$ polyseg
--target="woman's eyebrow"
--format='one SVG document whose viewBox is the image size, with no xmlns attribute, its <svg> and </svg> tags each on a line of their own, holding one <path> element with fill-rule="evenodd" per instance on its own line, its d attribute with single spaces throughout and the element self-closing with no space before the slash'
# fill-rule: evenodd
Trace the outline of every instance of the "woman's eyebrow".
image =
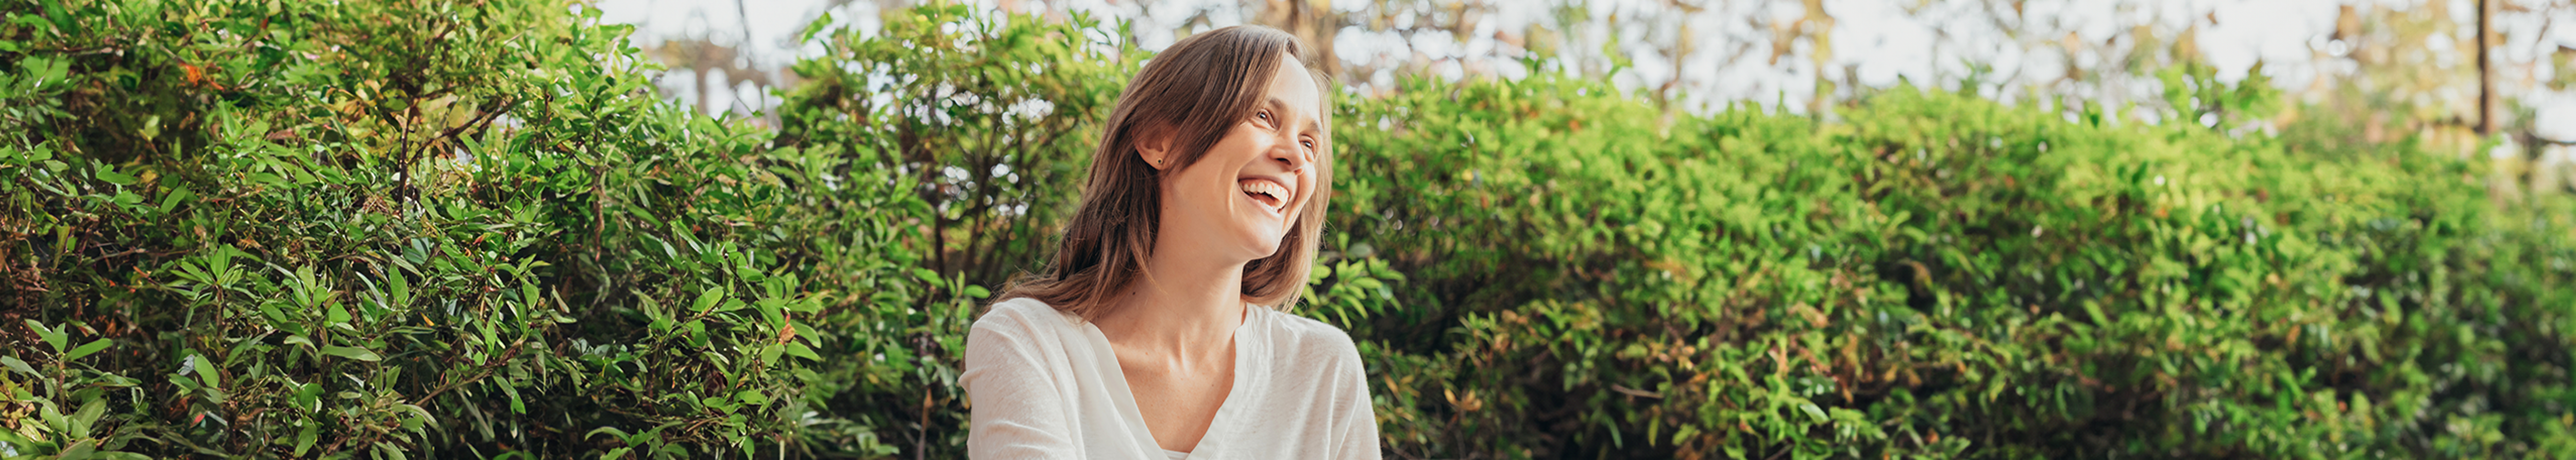
<svg viewBox="0 0 2576 460">
<path fill-rule="evenodd" d="M 1275 96 L 1271 96 L 1267 98 L 1266 104 L 1271 106 L 1274 111 L 1285 112 L 1290 105 L 1282 99 Z M 1313 132 L 1318 133 L 1322 132 L 1321 126 L 1316 116 L 1308 116 L 1304 118 L 1305 124 L 1304 128 L 1309 132 Z"/>
</svg>

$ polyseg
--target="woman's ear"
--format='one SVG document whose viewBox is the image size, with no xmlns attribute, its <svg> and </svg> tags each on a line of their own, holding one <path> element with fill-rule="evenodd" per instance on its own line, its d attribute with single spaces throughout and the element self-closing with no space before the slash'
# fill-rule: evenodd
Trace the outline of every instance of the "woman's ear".
<svg viewBox="0 0 2576 460">
<path fill-rule="evenodd" d="M 1146 126 L 1138 130 L 1135 145 L 1135 149 L 1142 160 L 1152 167 L 1158 170 L 1165 170 L 1165 163 L 1170 160 L 1171 146 L 1172 141 L 1169 130 L 1151 126 Z"/>
</svg>

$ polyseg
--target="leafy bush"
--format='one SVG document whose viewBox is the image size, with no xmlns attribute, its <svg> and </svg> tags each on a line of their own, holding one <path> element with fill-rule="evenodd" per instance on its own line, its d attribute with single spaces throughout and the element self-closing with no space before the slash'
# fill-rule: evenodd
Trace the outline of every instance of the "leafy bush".
<svg viewBox="0 0 2576 460">
<path fill-rule="evenodd" d="M 1051 249 L 1052 223 L 1074 211 L 1071 197 L 1116 94 L 1145 55 L 1124 42 L 1115 42 L 1089 16 L 1075 15 L 1067 22 L 1047 22 L 1028 15 L 978 19 L 963 5 L 933 4 L 883 16 L 881 28 L 866 35 L 853 30 L 809 30 L 809 42 L 820 44 L 824 56 L 803 61 L 793 68 L 806 81 L 785 96 L 776 150 L 808 158 L 803 180 L 871 199 L 822 208 L 811 219 L 822 224 L 857 216 L 863 225 L 813 228 L 818 232 L 861 232 L 872 236 L 847 247 L 883 252 L 882 261 L 848 268 L 830 253 L 791 264 L 810 267 L 812 284 L 878 291 L 847 297 L 826 307 L 831 319 L 820 325 L 840 341 L 826 342 L 825 355 L 868 358 L 855 361 L 826 360 L 808 380 L 810 395 L 875 430 L 851 433 L 901 441 L 908 454 L 928 450 L 961 456 L 968 420 L 963 390 L 955 382 L 971 318 L 1006 277 L 1035 265 Z"/>
<path fill-rule="evenodd" d="M 598 25 L 595 10 L 548 1 L 483 2 L 0 2 L 0 65 L 8 142 L 0 145 L 0 267 L 5 267 L 9 353 L 0 454 L 77 456 L 110 451 L 166 456 L 500 456 L 512 453 L 697 457 L 758 450 L 892 451 L 812 393 L 821 350 L 851 341 L 828 308 L 918 288 L 842 282 L 905 276 L 906 255 L 881 251 L 883 231 L 850 231 L 882 197 L 836 190 L 807 181 L 828 161 L 761 147 L 771 134 L 699 116 L 653 97 L 625 27 Z"/>
<path fill-rule="evenodd" d="M 0 456 L 959 457 L 970 404 L 953 385 L 965 327 L 996 285 L 1038 263 L 1071 206 L 1103 112 L 1145 55 L 1092 18 L 986 17 L 943 3 L 887 14 L 879 31 L 812 30 L 823 54 L 794 68 L 809 82 L 786 94 L 776 130 L 697 115 L 649 94 L 650 65 L 592 10 L 541 2 L 0 1 L 0 343 Z M 1896 87 L 1842 111 L 1834 122 L 1741 107 L 1703 116 L 1666 113 L 1607 84 L 1542 75 L 1521 81 L 1409 82 L 1387 97 L 1339 97 L 1339 196 L 1305 314 L 1346 326 L 1361 343 L 1391 457 L 1617 457 L 2576 457 L 2569 368 L 2576 363 L 2576 219 L 2558 199 L 2499 205 L 2476 185 L 2480 167 L 2403 144 L 2343 145 L 2331 126 L 2295 125 L 2284 135 L 2119 121 L 2101 111 L 2007 106 L 1965 95 Z M 2258 119 L 2274 96 L 2179 70 L 2167 74 L 2175 105 L 2229 120 Z"/>
<path fill-rule="evenodd" d="M 1378 129 L 1344 129 L 1347 201 L 1334 226 L 1409 278 L 1389 301 L 1341 301 L 1366 319 L 1352 326 L 1371 341 L 1390 450 L 1416 456 L 1965 457 L 2514 457 L 2570 455 L 2570 358 L 2569 215 L 2555 202 L 2544 212 L 2490 206 L 2470 164 L 2403 147 L 2380 153 L 2293 155 L 2271 136 L 2231 136 L 2198 126 L 2121 124 L 2092 109 L 2075 121 L 2038 107 L 2007 107 L 1969 96 L 1895 88 L 1825 124 L 1746 108 L 1675 120 L 1597 83 L 1538 78 L 1514 83 L 1416 84 L 1393 98 L 1346 107 L 1342 119 Z M 2175 72 L 2169 87 L 2216 86 Z"/>
</svg>

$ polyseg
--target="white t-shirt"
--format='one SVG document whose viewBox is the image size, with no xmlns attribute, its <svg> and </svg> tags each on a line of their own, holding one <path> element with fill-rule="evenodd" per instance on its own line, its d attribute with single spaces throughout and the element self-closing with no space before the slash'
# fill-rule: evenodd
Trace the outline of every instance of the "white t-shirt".
<svg viewBox="0 0 2576 460">
<path fill-rule="evenodd" d="M 1260 307 L 1249 308 L 1244 321 L 1233 333 L 1236 355 L 1232 387 L 1196 448 L 1184 453 L 1160 449 L 1144 421 L 1109 342 L 1096 326 L 1030 298 L 1018 298 L 997 303 L 974 324 L 966 343 L 965 367 L 958 381 L 967 391 L 972 413 L 967 452 L 972 459 L 1077 459 L 1155 460 L 1185 455 L 1192 459 L 1380 459 L 1378 435 L 1360 356 L 1347 333 L 1324 323 Z"/>
</svg>

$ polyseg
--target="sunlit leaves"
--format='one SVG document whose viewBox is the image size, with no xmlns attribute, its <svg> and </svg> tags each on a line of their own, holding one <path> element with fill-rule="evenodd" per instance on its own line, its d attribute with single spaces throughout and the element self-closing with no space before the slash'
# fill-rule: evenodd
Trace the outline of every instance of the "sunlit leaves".
<svg viewBox="0 0 2576 460">
<path fill-rule="evenodd" d="M 701 115 L 650 96 L 651 65 L 592 9 L 549 2 L 0 2 L 0 212 L 0 304 L 22 306 L 23 353 L 0 354 L 0 441 L 22 455 L 696 458 L 721 453 L 787 456 L 956 456 L 969 419 L 955 381 L 966 328 L 1014 274 L 1039 268 L 1076 197 L 1101 115 L 1144 54 L 1094 18 L 991 17 L 948 3 L 888 13 L 881 31 L 809 30 L 824 55 L 797 64 L 806 84 L 782 96 L 777 130 Z M 2501 207 L 2469 182 L 2481 166 L 2391 143 L 2347 152 L 2303 144 L 2332 130 L 2259 133 L 2116 122 L 2101 108 L 2010 107 L 1956 94 L 1891 89 L 1824 120 L 1741 107 L 1705 115 L 1669 113 L 1607 84 L 1541 75 L 1520 81 L 1412 82 L 1389 94 L 1339 99 L 1337 197 L 1306 303 L 1288 309 L 1351 330 L 1364 357 L 1385 446 L 1405 457 L 2565 457 L 2576 451 L 2567 404 L 2576 222 L 2553 197 Z M 2202 104 L 2240 116 L 2265 109 L 2267 93 L 2194 80 Z"/>
</svg>

